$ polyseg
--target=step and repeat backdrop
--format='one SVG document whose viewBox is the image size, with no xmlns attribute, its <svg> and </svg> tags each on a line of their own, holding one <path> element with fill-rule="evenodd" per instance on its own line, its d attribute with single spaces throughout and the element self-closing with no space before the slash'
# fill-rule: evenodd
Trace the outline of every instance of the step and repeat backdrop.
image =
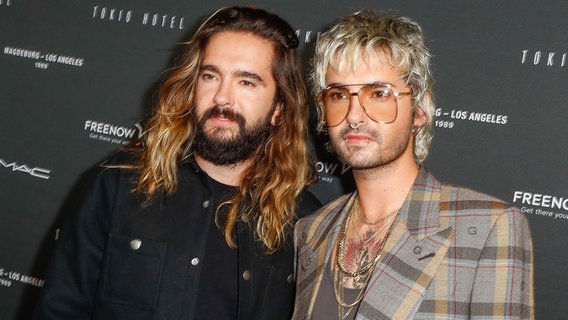
<svg viewBox="0 0 568 320">
<path fill-rule="evenodd" d="M 520 207 L 530 221 L 535 247 L 536 316 L 541 319 L 564 319 L 568 311 L 568 193 L 566 182 L 568 174 L 568 6 L 565 1 L 425 1 L 421 0 L 387 1 L 369 0 L 339 1 L 267 0 L 263 1 L 111 0 L 84 1 L 0 0 L 0 319 L 29 319 L 43 285 L 45 269 L 56 242 L 62 212 L 83 172 L 115 150 L 144 134 L 141 125 L 151 112 L 158 85 L 180 51 L 180 43 L 189 38 L 198 23 L 209 13 L 224 5 L 243 4 L 259 6 L 280 15 L 294 27 L 301 42 L 299 51 L 307 71 L 317 35 L 339 17 L 364 8 L 384 10 L 411 17 L 421 23 L 433 56 L 437 107 L 435 120 L 436 136 L 426 165 L 439 179 L 473 188 L 497 196 Z M 349 169 L 323 150 L 324 137 L 313 134 L 312 139 L 320 178 L 312 190 L 324 203 L 353 188 Z"/>
</svg>

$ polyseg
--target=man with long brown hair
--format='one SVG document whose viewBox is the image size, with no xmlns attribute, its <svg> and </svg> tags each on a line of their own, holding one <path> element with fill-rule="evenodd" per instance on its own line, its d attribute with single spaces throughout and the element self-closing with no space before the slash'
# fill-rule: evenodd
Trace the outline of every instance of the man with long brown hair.
<svg viewBox="0 0 568 320">
<path fill-rule="evenodd" d="M 307 144 L 307 97 L 295 48 L 299 45 L 294 30 L 279 17 L 263 10 L 247 7 L 228 7 L 219 10 L 206 19 L 188 43 L 181 64 L 173 70 L 162 86 L 156 114 L 149 120 L 143 140 L 113 157 L 93 173 L 92 181 L 76 207 L 73 219 L 63 230 L 37 313 L 38 319 L 290 319 L 294 294 L 292 230 L 296 218 L 316 210 L 320 203 L 304 189 L 314 178 L 315 172 Z"/>
</svg>

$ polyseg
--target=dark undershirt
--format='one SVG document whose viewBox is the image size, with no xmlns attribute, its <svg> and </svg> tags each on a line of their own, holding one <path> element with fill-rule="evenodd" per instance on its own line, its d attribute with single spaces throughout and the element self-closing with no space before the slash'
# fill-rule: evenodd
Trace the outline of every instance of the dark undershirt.
<svg viewBox="0 0 568 320">
<path fill-rule="evenodd" d="M 316 299 L 313 311 L 313 320 L 323 320 L 338 319 L 338 304 L 334 293 L 333 274 L 328 265 L 323 268 L 325 269 Z M 354 289 L 344 288 L 344 297 L 347 302 L 351 302 L 355 300 L 360 290 Z M 350 311 L 348 315 L 343 319 L 349 320 L 353 320 L 358 309 L 358 305 L 355 305 Z"/>
<path fill-rule="evenodd" d="M 214 210 L 210 218 L 211 219 L 199 282 L 195 315 L 195 319 L 233 320 L 237 318 L 238 294 L 238 250 L 235 248 L 230 248 L 227 244 L 223 233 L 216 224 Z M 212 205 L 216 208 L 223 201 L 227 200 L 232 193 L 236 191 L 236 187 L 225 185 L 218 182 L 210 178 Z M 228 206 L 224 206 L 219 213 L 223 216 L 227 214 Z"/>
</svg>

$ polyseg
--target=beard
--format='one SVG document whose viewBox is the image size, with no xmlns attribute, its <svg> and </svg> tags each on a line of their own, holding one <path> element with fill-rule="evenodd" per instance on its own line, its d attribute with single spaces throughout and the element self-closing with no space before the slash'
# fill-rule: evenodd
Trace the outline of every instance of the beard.
<svg viewBox="0 0 568 320">
<path fill-rule="evenodd" d="M 202 117 L 198 120 L 196 127 L 196 136 L 194 142 L 194 152 L 204 159 L 217 165 L 232 165 L 252 158 L 260 146 L 265 143 L 270 135 L 272 128 L 271 119 L 275 106 L 272 107 L 266 118 L 254 123 L 252 127 L 247 129 L 245 117 L 231 109 L 215 106 L 205 112 Z M 208 131 L 205 127 L 207 120 L 218 116 L 222 116 L 237 123 L 238 127 L 238 131 L 232 135 L 233 128 L 214 128 Z"/>
<path fill-rule="evenodd" d="M 349 146 L 344 143 L 344 138 L 352 129 L 346 128 L 339 133 L 339 138 L 330 137 L 332 151 L 345 163 L 355 170 L 364 170 L 377 168 L 387 166 L 402 156 L 405 152 L 410 142 L 410 135 L 402 134 L 395 137 L 389 141 L 385 141 L 384 137 L 377 131 L 366 131 L 365 133 L 371 137 L 377 145 L 373 150 L 367 151 L 361 150 L 362 148 L 355 146 Z"/>
</svg>

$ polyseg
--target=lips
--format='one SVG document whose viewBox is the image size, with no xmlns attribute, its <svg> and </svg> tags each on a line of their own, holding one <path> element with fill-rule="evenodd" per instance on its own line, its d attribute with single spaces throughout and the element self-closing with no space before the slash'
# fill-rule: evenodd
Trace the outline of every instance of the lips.
<svg viewBox="0 0 568 320">
<path fill-rule="evenodd" d="M 209 117 L 209 119 L 214 119 L 222 121 L 227 122 L 229 121 L 234 122 L 234 117 L 222 115 L 221 113 L 221 115 L 213 116 Z"/>
<path fill-rule="evenodd" d="M 344 140 L 349 144 L 357 145 L 362 144 L 367 144 L 372 141 L 371 137 L 367 135 L 358 133 L 359 134 L 350 134 L 344 135 Z"/>
</svg>

